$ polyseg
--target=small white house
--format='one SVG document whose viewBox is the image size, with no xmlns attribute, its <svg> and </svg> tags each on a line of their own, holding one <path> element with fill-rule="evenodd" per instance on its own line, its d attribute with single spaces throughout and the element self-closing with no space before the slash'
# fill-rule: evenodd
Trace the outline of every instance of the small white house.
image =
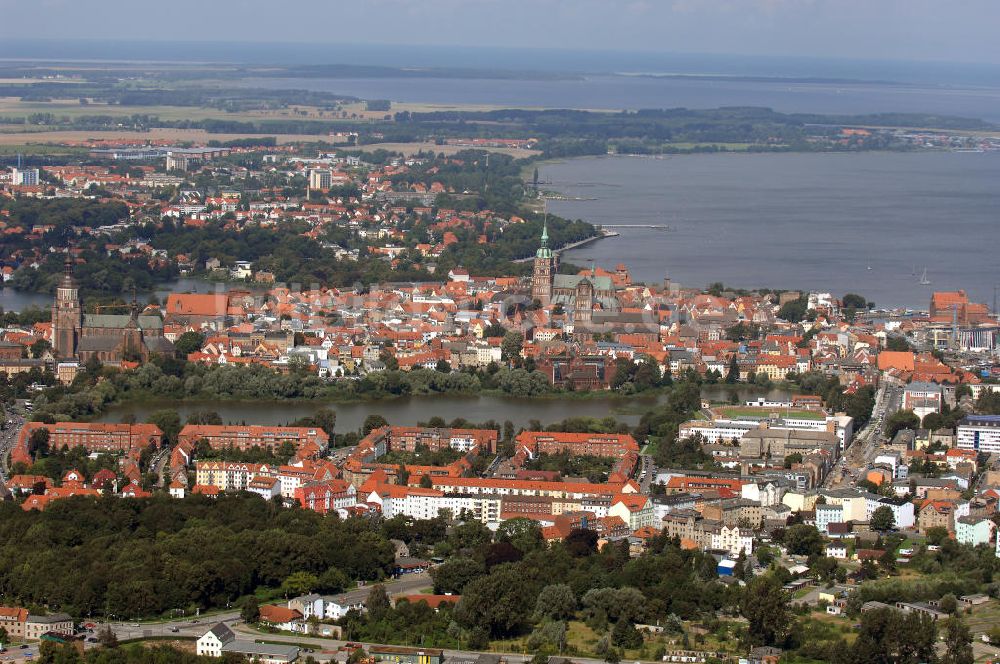
<svg viewBox="0 0 1000 664">
<path fill-rule="evenodd" d="M 847 545 L 838 542 L 827 544 L 826 551 L 826 556 L 840 560 L 847 559 Z"/>
<path fill-rule="evenodd" d="M 218 657 L 222 657 L 223 652 L 223 648 L 226 644 L 235 640 L 235 635 L 231 629 L 223 623 L 219 622 L 209 631 L 197 640 L 196 645 L 196 654 L 200 656 Z"/>
<path fill-rule="evenodd" d="M 281 480 L 277 477 L 255 476 L 248 484 L 247 491 L 261 496 L 266 500 L 270 500 L 281 495 Z"/>
</svg>

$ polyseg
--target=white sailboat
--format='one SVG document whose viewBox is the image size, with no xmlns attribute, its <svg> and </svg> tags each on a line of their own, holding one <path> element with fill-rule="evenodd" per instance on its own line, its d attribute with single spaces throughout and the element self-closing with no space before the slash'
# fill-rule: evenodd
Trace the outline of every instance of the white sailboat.
<svg viewBox="0 0 1000 664">
<path fill-rule="evenodd" d="M 927 271 L 925 267 L 919 281 L 919 285 L 930 285 L 931 283 L 927 276 Z"/>
</svg>

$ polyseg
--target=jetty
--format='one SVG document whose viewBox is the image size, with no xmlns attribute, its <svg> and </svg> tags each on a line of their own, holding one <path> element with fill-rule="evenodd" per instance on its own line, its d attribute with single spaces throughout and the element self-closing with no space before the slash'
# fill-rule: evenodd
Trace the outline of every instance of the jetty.
<svg viewBox="0 0 1000 664">
<path fill-rule="evenodd" d="M 568 244 L 553 250 L 553 254 L 560 254 L 565 251 L 589 244 L 598 240 L 617 236 L 620 234 L 614 231 L 606 230 L 607 226 L 598 229 L 598 234 L 573 243 Z M 515 263 L 524 263 L 534 261 L 534 256 L 524 258 L 511 260 Z"/>
</svg>

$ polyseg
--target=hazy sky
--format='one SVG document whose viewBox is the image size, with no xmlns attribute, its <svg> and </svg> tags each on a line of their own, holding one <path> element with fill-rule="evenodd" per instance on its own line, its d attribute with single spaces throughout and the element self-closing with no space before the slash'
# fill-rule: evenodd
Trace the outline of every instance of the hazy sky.
<svg viewBox="0 0 1000 664">
<path fill-rule="evenodd" d="M 204 0 L 0 0 L 0 39 L 29 38 L 64 38 L 310 42 L 386 43 L 570 48 L 679 52 L 937 60 L 1000 63 L 1000 41 L 995 34 L 1000 22 L 1000 0 L 620 0 Z"/>
</svg>

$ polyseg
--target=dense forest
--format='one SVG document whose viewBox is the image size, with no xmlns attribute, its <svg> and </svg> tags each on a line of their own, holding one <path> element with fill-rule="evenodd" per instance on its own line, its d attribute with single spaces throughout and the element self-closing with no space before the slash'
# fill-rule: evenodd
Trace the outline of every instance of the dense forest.
<svg viewBox="0 0 1000 664">
<path fill-rule="evenodd" d="M 244 495 L 208 499 L 195 496 L 181 501 L 164 496 L 146 500 L 121 499 L 117 497 L 63 499 L 52 504 L 43 512 L 25 512 L 12 502 L 0 506 L 0 593 L 7 601 L 68 612 L 75 616 L 110 615 L 123 619 L 160 615 L 175 609 L 223 607 L 260 587 L 277 588 L 292 574 L 303 571 L 323 578 L 336 569 L 354 579 L 376 580 L 390 573 L 394 558 L 392 545 L 372 524 L 363 520 L 341 521 L 304 510 L 282 508 L 256 496 Z"/>
</svg>

